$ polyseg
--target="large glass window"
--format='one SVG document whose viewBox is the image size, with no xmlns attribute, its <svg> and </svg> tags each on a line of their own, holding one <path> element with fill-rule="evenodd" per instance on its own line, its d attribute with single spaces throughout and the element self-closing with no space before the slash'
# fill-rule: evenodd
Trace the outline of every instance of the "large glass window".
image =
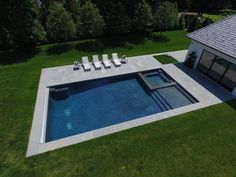
<svg viewBox="0 0 236 177">
<path fill-rule="evenodd" d="M 220 80 L 222 76 L 225 72 L 230 63 L 231 62 L 227 62 L 229 61 L 222 59 L 224 58 L 217 57 L 214 62 L 214 63 L 210 69 L 208 74 L 215 80 L 217 81 L 221 81 Z"/>
<path fill-rule="evenodd" d="M 225 85 L 227 87 L 232 91 L 236 86 L 236 66 L 235 64 L 231 64 L 230 68 L 228 69 L 221 81 L 221 83 Z"/>
<path fill-rule="evenodd" d="M 199 63 L 197 67 L 201 72 L 206 73 L 208 72 L 210 67 L 212 66 L 213 62 L 216 57 L 215 55 L 205 50 L 204 51 L 201 58 Z"/>
<path fill-rule="evenodd" d="M 236 87 L 236 64 L 232 64 L 232 63 L 207 51 L 204 51 L 197 67 L 198 69 L 199 70 L 207 75 L 217 82 L 225 87 L 231 91 Z"/>
</svg>

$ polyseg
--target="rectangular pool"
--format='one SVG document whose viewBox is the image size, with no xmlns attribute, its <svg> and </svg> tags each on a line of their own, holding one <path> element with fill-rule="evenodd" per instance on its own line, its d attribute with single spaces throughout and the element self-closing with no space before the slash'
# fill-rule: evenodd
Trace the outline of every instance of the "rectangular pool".
<svg viewBox="0 0 236 177">
<path fill-rule="evenodd" d="M 167 74 L 162 70 L 158 70 L 131 74 L 100 79 L 75 83 L 52 87 L 50 88 L 48 110 L 46 126 L 46 134 L 45 141 L 47 142 L 86 132 L 124 122 L 135 119 L 154 114 L 184 106 L 198 102 Z"/>
</svg>

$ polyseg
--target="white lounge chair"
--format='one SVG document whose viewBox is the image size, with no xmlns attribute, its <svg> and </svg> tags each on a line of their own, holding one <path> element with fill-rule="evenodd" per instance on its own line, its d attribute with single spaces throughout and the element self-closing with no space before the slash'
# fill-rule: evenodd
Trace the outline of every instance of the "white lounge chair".
<svg viewBox="0 0 236 177">
<path fill-rule="evenodd" d="M 123 55 L 121 58 L 121 63 L 128 63 L 128 57 L 125 56 L 127 55 Z"/>
<path fill-rule="evenodd" d="M 107 54 L 103 54 L 102 57 L 102 63 L 103 63 L 105 68 L 111 68 L 111 65 Z"/>
<path fill-rule="evenodd" d="M 87 55 L 86 57 L 82 57 L 82 64 L 84 68 L 85 71 L 90 71 L 91 69 Z"/>
<path fill-rule="evenodd" d="M 80 68 L 80 63 L 78 61 L 74 61 L 73 66 L 74 64 L 73 70 L 79 70 Z"/>
<path fill-rule="evenodd" d="M 112 56 L 112 61 L 116 67 L 117 67 L 121 66 L 121 62 L 119 58 L 118 59 L 118 54 L 117 53 L 113 53 Z"/>
<path fill-rule="evenodd" d="M 93 60 L 93 64 L 95 69 L 98 70 L 96 69 L 101 69 L 101 62 L 99 60 L 98 55 L 94 55 L 92 56 Z"/>
</svg>

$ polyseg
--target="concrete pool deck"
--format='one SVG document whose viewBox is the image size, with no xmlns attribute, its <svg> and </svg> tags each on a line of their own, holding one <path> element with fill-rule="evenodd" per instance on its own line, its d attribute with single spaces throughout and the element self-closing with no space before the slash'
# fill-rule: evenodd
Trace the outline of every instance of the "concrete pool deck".
<svg viewBox="0 0 236 177">
<path fill-rule="evenodd" d="M 161 55 L 159 54 L 154 54 L 148 55 L 130 57 L 128 64 L 124 64 L 120 67 L 114 67 L 113 63 L 111 68 L 105 70 L 103 66 L 101 70 L 94 70 L 92 65 L 92 71 L 86 72 L 82 69 L 73 72 L 73 65 L 50 68 L 43 69 L 41 74 L 36 101 L 34 114 L 27 152 L 26 157 L 30 156 L 78 143 L 102 136 L 145 124 L 164 119 L 184 113 L 199 109 L 226 101 L 234 98 L 232 94 L 226 90 L 207 78 L 202 74 L 197 71 L 186 68 L 183 63 L 163 65 L 153 58 L 154 55 Z M 82 81 L 108 77 L 113 76 L 139 72 L 147 70 L 157 69 L 161 68 L 165 71 L 172 77 L 184 88 L 196 98 L 199 102 L 194 104 L 171 110 L 136 119 L 118 124 L 87 132 L 76 135 L 53 141 L 45 143 L 45 138 L 46 124 L 48 101 L 49 91 L 49 87 L 57 85 Z M 180 51 L 164 53 L 160 54 L 167 54 L 177 59 L 178 61 L 183 62 L 187 52 L 185 49 L 184 51 Z"/>
</svg>

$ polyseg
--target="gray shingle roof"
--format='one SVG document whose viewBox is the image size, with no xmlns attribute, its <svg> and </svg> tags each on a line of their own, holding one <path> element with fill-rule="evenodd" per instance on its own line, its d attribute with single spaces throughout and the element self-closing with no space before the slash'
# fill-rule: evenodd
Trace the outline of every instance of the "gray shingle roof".
<svg viewBox="0 0 236 177">
<path fill-rule="evenodd" d="M 187 35 L 189 38 L 199 42 L 210 47 L 228 55 L 236 59 L 236 15 L 233 15 L 226 18 L 225 19 L 203 28 L 193 32 Z"/>
</svg>

